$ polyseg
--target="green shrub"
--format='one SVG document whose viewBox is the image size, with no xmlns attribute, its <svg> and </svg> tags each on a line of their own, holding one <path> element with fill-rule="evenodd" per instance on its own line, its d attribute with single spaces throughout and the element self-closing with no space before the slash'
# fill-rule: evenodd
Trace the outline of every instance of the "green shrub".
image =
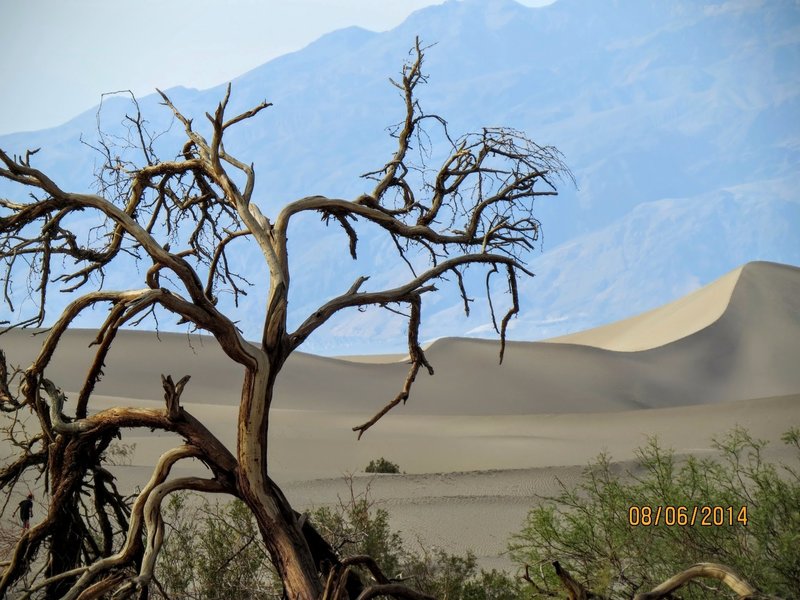
<svg viewBox="0 0 800 600">
<path fill-rule="evenodd" d="M 363 494 L 356 494 L 353 487 L 353 481 L 349 478 L 350 498 L 345 502 L 341 502 L 335 507 L 323 507 L 311 513 L 311 521 L 318 531 L 339 554 L 343 558 L 356 555 L 368 555 L 373 558 L 387 577 L 394 577 L 400 572 L 404 554 L 403 543 L 399 533 L 390 530 L 388 512 L 383 509 L 374 509 L 368 486 Z"/>
<path fill-rule="evenodd" d="M 131 466 L 135 453 L 136 447 L 136 443 L 128 444 L 120 442 L 111 442 L 103 454 L 103 461 L 107 464 L 115 466 Z"/>
<path fill-rule="evenodd" d="M 162 513 L 166 524 L 164 546 L 158 560 L 156 571 L 157 584 L 151 588 L 151 597 L 169 599 L 223 600 L 265 598 L 277 600 L 282 597 L 282 587 L 275 575 L 253 518 L 242 502 L 235 501 L 228 504 L 210 503 L 203 497 L 177 492 L 168 497 Z M 505 573 L 479 571 L 473 554 L 458 556 L 436 549 L 413 552 L 404 546 L 400 534 L 390 528 L 388 511 L 374 507 L 368 489 L 360 495 L 353 492 L 351 480 L 351 497 L 337 506 L 317 509 L 310 516 L 312 523 L 343 558 L 364 554 L 372 556 L 387 577 L 401 580 L 411 587 L 439 598 L 454 600 L 516 600 L 521 597 L 519 583 Z M 367 571 L 359 570 L 365 586 L 375 582 Z"/>
<path fill-rule="evenodd" d="M 336 508 L 323 507 L 312 513 L 311 520 L 321 533 L 339 552 L 342 558 L 365 554 L 372 556 L 384 574 L 391 579 L 401 580 L 412 588 L 435 597 L 451 600 L 515 600 L 529 597 L 521 594 L 522 587 L 517 580 L 506 574 L 496 571 L 487 572 L 478 569 L 475 556 L 470 552 L 463 556 L 448 553 L 440 548 L 412 550 L 405 546 L 399 533 L 391 530 L 389 523 L 389 515 L 386 510 L 374 507 L 368 487 L 363 494 L 354 494 L 352 479 L 350 483 L 351 497 Z M 360 574 L 365 584 L 374 583 L 368 571 L 360 570 Z"/>
<path fill-rule="evenodd" d="M 400 471 L 398 465 L 387 460 L 382 457 L 377 460 L 371 460 L 365 470 L 368 473 L 399 473 Z"/>
<path fill-rule="evenodd" d="M 151 597 L 173 599 L 219 600 L 269 598 L 280 599 L 282 587 L 271 564 L 254 518 L 244 503 L 238 500 L 228 503 L 209 503 L 205 497 L 176 492 L 168 497 L 162 514 L 166 525 L 164 545 L 158 559 L 155 575 L 158 582 L 151 590 Z"/>
<path fill-rule="evenodd" d="M 520 563 L 535 566 L 531 571 L 543 597 L 564 590 L 549 563 L 558 559 L 586 588 L 607 598 L 630 599 L 636 592 L 647 591 L 696 562 L 716 562 L 726 565 L 761 592 L 790 599 L 800 588 L 800 471 L 764 462 L 762 451 L 766 443 L 753 439 L 744 429 L 736 429 L 714 443 L 722 458 L 688 458 L 680 460 L 653 440 L 639 451 L 635 467 L 624 471 L 603 454 L 585 472 L 582 482 L 572 490 L 563 485 L 560 493 L 529 513 L 524 529 L 511 543 L 512 556 Z M 629 522 L 629 508 L 642 506 L 685 507 L 684 516 L 690 520 L 694 507 L 731 507 L 723 512 L 724 525 L 701 525 L 702 509 L 694 525 L 664 525 L 667 514 L 662 511 L 660 524 L 632 526 Z M 715 582 L 703 579 L 703 584 L 692 584 L 680 589 L 680 599 L 723 598 Z M 784 441 L 800 450 L 800 430 L 795 429 L 784 435 Z M 746 506 L 747 525 L 739 521 Z M 631 516 L 641 520 L 642 512 L 635 510 Z"/>
<path fill-rule="evenodd" d="M 444 598 L 458 600 L 520 600 L 529 598 L 528 590 L 522 586 L 520 581 L 506 573 L 495 570 L 487 571 L 478 568 L 475 555 L 469 550 L 465 556 L 454 555 L 439 548 L 407 554 L 403 565 L 403 574 L 411 586 L 436 598 Z"/>
</svg>

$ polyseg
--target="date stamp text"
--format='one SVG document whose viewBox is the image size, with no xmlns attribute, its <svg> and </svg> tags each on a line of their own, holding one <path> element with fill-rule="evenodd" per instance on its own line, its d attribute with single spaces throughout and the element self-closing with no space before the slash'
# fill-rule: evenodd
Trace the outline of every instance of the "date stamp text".
<svg viewBox="0 0 800 600">
<path fill-rule="evenodd" d="M 677 526 L 681 527 L 688 526 L 717 527 L 728 526 L 746 526 L 748 521 L 747 506 L 674 506 L 670 505 L 660 506 L 634 506 L 629 507 L 628 514 L 628 524 L 633 527 L 666 526 L 670 527 Z"/>
</svg>

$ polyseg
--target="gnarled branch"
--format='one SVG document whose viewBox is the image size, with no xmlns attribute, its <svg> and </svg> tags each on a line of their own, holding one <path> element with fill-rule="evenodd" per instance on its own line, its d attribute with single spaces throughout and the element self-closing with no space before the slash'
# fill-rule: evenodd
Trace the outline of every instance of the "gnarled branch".
<svg viewBox="0 0 800 600">
<path fill-rule="evenodd" d="M 740 600 L 757 597 L 758 591 L 743 580 L 727 566 L 715 563 L 698 563 L 679 573 L 670 578 L 649 592 L 638 593 L 633 600 L 658 600 L 669 597 L 672 593 L 691 581 L 698 578 L 708 578 L 715 579 L 723 583 L 732 591 L 737 594 Z"/>
</svg>

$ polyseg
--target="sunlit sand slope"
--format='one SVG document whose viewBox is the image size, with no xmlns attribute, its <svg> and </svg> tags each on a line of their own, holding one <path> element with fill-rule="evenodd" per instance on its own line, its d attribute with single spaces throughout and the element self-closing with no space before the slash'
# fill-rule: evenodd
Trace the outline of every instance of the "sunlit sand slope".
<svg viewBox="0 0 800 600">
<path fill-rule="evenodd" d="M 709 284 L 671 303 L 627 319 L 591 329 L 549 339 L 543 341 L 554 343 L 569 343 L 625 352 L 645 350 L 670 343 L 692 334 L 710 325 L 724 314 L 736 285 L 739 280 L 743 267 L 740 267 Z M 751 270 L 755 265 L 750 264 L 747 268 Z"/>
</svg>

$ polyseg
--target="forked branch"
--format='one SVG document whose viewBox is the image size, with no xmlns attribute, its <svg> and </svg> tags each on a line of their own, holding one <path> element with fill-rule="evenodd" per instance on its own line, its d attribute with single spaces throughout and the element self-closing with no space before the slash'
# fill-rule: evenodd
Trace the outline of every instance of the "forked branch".
<svg viewBox="0 0 800 600">
<path fill-rule="evenodd" d="M 402 101 L 402 119 L 390 132 L 397 143 L 387 163 L 366 175 L 369 191 L 351 200 L 315 195 L 297 199 L 271 215 L 256 197 L 255 167 L 225 149 L 225 135 L 271 106 L 265 101 L 232 117 L 226 115 L 231 99 L 230 85 L 214 111 L 206 114 L 211 134 L 203 135 L 163 92 L 158 92 L 186 136 L 170 160 L 159 159 L 137 102 L 123 121 L 129 135 L 102 134 L 94 146 L 101 158 L 95 193 L 73 193 L 33 165 L 34 150 L 17 157 L 0 150 L 0 177 L 31 192 L 23 201 L 0 199 L 0 267 L 3 271 L 3 300 L 10 311 L 6 328 L 44 325 L 50 289 L 59 283 L 69 296 L 66 307 L 43 336 L 40 350 L 27 368 L 10 373 L 0 353 L 0 410 L 15 417 L 31 409 L 42 431 L 17 447 L 23 452 L 0 472 L 0 486 L 8 491 L 32 468 L 45 475 L 51 498 L 48 517 L 23 535 L 0 582 L 0 595 L 7 593 L 32 564 L 32 558 L 43 544 L 48 546 L 47 570 L 27 588 L 28 595 L 46 588 L 48 597 L 81 598 L 146 591 L 163 538 L 160 501 L 175 488 L 228 493 L 240 497 L 252 511 L 287 592 L 292 598 L 320 598 L 324 587 L 309 545 L 315 533 L 298 517 L 270 475 L 269 428 L 275 383 L 288 355 L 343 309 L 372 307 L 397 312 L 407 307 L 409 370 L 399 393 L 369 420 L 353 428 L 359 438 L 393 408 L 407 401 L 421 368 L 434 373 L 420 343 L 423 301 L 443 279 L 455 278 L 466 313 L 470 308 L 468 268 L 506 275 L 506 313 L 496 319 L 491 287 L 487 286 L 488 307 L 500 339 L 501 363 L 511 319 L 519 310 L 517 277 L 532 275 L 524 261 L 540 239 L 540 225 L 534 214 L 535 199 L 555 194 L 557 179 L 573 180 L 557 149 L 536 144 L 519 130 L 489 127 L 456 138 L 442 117 L 424 111 L 418 100 L 419 86 L 428 80 L 423 68 L 425 48 L 417 41 L 395 85 Z M 120 330 L 166 316 L 213 335 L 228 358 L 243 368 L 236 457 L 180 403 L 189 376 L 176 381 L 163 374 L 164 408 L 92 408 L 90 404 Z M 369 289 L 370 274 L 361 274 L 343 294 L 322 300 L 292 332 L 287 328 L 291 282 L 288 243 L 290 226 L 301 213 L 315 213 L 347 234 L 349 256 L 357 258 L 359 238 L 366 229 L 392 242 L 397 264 L 409 273 L 403 284 Z M 110 442 L 124 430 L 139 426 L 183 436 L 188 445 L 165 454 L 130 510 L 102 464 Z M 102 307 L 108 311 L 93 343 L 94 352 L 78 392 L 74 411 L 65 410 L 66 396 L 52 380 L 52 359 L 68 328 L 88 312 Z M 268 289 L 260 343 L 246 342 L 234 319 L 225 313 L 220 291 L 231 291 L 235 305 L 249 283 L 229 259 L 232 245 L 255 241 L 263 262 L 253 268 Z M 359 600 L 385 595 L 416 600 L 429 598 L 383 576 L 373 560 L 345 561 L 328 582 L 324 597 L 339 600 L 356 563 L 372 572 L 376 584 L 360 592 Z M 213 478 L 166 479 L 172 463 L 182 458 L 197 458 L 211 470 Z M 102 278 L 112 266 L 124 274 L 141 273 L 140 283 L 128 289 L 108 290 Z M 96 216 L 96 224 L 87 235 L 74 224 Z M 99 514 L 91 525 L 85 496 Z M 444 150 L 435 156 L 429 151 L 435 139 Z M 20 382 L 18 395 L 8 385 L 16 376 Z M 29 297 L 36 301 L 20 308 L 19 299 Z M 335 556 L 328 546 L 323 556 Z"/>
</svg>

